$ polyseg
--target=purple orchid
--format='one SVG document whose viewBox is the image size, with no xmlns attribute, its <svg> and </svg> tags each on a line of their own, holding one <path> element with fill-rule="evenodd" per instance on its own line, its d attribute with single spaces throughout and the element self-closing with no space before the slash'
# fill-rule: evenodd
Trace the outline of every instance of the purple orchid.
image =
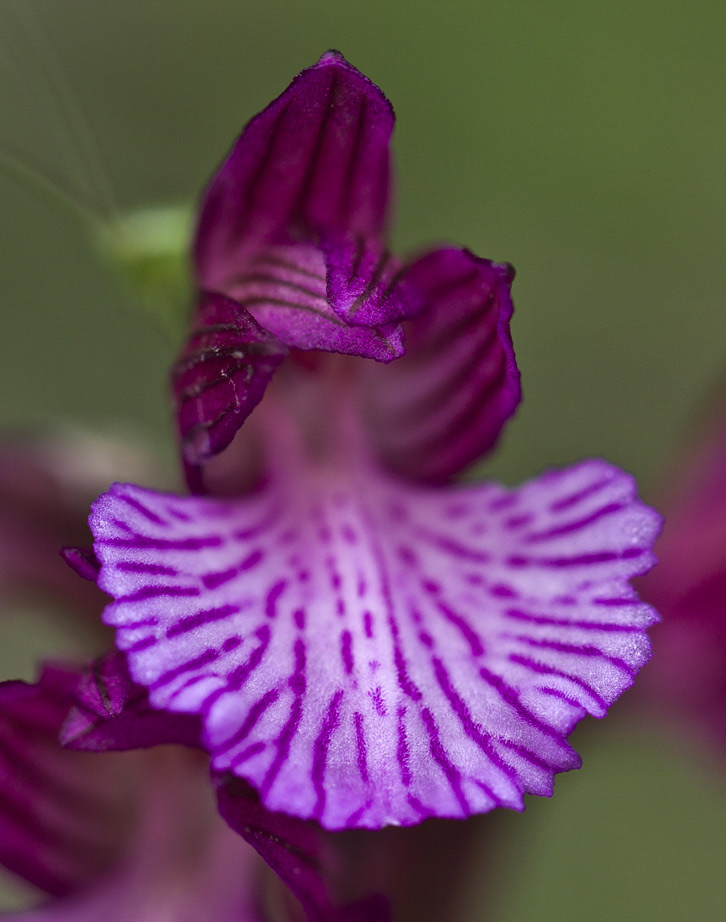
<svg viewBox="0 0 726 922">
<path fill-rule="evenodd" d="M 191 488 L 231 491 L 230 469 L 247 487 L 234 495 L 181 497 L 118 483 L 95 502 L 90 519 L 100 571 L 97 584 L 114 598 L 103 614 L 153 710 L 198 716 L 219 784 L 250 783 L 266 809 L 316 821 L 327 829 L 415 824 L 428 817 L 464 817 L 500 806 L 522 809 L 524 793 L 551 794 L 554 774 L 580 765 L 566 737 L 586 712 L 601 718 L 651 655 L 646 630 L 658 616 L 634 594 L 628 580 L 650 568 L 658 515 L 637 501 L 632 478 L 603 461 L 587 461 L 508 490 L 495 484 L 453 485 L 452 478 L 491 447 L 521 398 L 510 333 L 512 269 L 449 246 L 400 263 L 385 248 L 393 109 L 378 88 L 335 52 L 328 52 L 247 126 L 203 196 L 194 251 L 200 297 L 195 326 L 172 375 L 183 457 Z"/>
</svg>

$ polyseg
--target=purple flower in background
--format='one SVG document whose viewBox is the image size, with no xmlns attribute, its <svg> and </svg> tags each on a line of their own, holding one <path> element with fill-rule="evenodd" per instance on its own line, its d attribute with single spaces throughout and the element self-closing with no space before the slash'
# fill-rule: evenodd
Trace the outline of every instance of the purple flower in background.
<svg viewBox="0 0 726 922">
<path fill-rule="evenodd" d="M 666 510 L 666 525 L 657 546 L 660 565 L 637 584 L 645 599 L 660 609 L 664 619 L 654 638 L 657 656 L 645 674 L 639 697 L 663 717 L 680 719 L 684 727 L 697 729 L 709 743 L 723 751 L 726 746 L 726 538 L 726 428 L 723 421 L 723 404 L 721 400 L 713 416 L 690 443 L 688 452 L 668 484 L 662 507 Z"/>
<path fill-rule="evenodd" d="M 450 245 L 401 263 L 385 249 L 392 108 L 379 89 L 335 52 L 328 52 L 249 124 L 209 185 L 202 203 L 194 251 L 200 298 L 194 329 L 172 373 L 184 462 L 191 488 L 232 491 L 231 468 L 248 489 L 223 497 L 180 497 L 118 483 L 96 501 L 91 516 L 101 588 L 114 597 L 104 616 L 153 710 L 199 717 L 205 747 L 223 791 L 249 781 L 265 808 L 318 822 L 328 829 L 415 824 L 428 817 L 464 817 L 500 806 L 522 809 L 524 793 L 551 794 L 554 773 L 580 765 L 566 735 L 586 712 L 601 717 L 650 656 L 645 630 L 657 617 L 633 592 L 628 580 L 650 568 L 658 517 L 636 500 L 633 479 L 602 460 L 544 474 L 514 491 L 491 483 L 455 486 L 450 480 L 491 447 L 520 399 L 519 378 L 509 333 L 511 269 Z"/>
</svg>

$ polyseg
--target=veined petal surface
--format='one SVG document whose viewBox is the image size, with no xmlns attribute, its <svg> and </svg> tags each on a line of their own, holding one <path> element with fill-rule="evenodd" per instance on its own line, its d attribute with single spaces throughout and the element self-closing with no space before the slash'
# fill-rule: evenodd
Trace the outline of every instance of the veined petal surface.
<svg viewBox="0 0 726 922">
<path fill-rule="evenodd" d="M 226 280 L 225 291 L 263 327 L 288 346 L 306 351 L 319 350 L 360 356 L 387 362 L 403 354 L 403 332 L 395 317 L 369 315 L 370 323 L 350 323 L 329 301 L 325 258 L 321 249 L 313 245 L 298 244 L 293 246 L 269 246 L 258 251 L 245 263 L 241 271 Z"/>
<path fill-rule="evenodd" d="M 502 805 L 521 809 L 525 792 L 551 794 L 554 773 L 580 764 L 565 737 L 585 712 L 601 717 L 650 656 L 645 629 L 657 618 L 632 592 L 627 579 L 650 568 L 658 517 L 635 499 L 632 478 L 598 460 L 549 473 L 513 491 L 491 484 L 445 490 L 408 486 L 372 468 L 305 462 L 291 445 L 281 444 L 267 487 L 249 498 L 234 501 L 176 497 L 120 484 L 98 499 L 89 518 L 101 567 L 99 586 L 115 598 L 103 619 L 117 630 L 117 645 L 126 652 L 134 680 L 148 688 L 152 707 L 201 715 L 214 768 L 250 780 L 267 808 L 314 819 L 330 829 L 416 823 L 429 816 L 461 817 Z"/>
<path fill-rule="evenodd" d="M 407 476 L 430 482 L 444 481 L 462 471 L 491 448 L 521 399 L 520 379 L 509 329 L 513 310 L 510 291 L 514 273 L 511 266 L 482 259 L 465 250 L 444 247 L 424 255 L 405 270 L 397 284 L 417 293 L 422 304 L 414 322 L 406 325 L 406 355 L 388 368 L 364 368 L 363 398 L 373 440 L 387 466 Z"/>
<path fill-rule="evenodd" d="M 252 251 L 264 245 L 314 240 L 323 229 L 374 236 L 382 234 L 387 213 L 390 164 L 389 142 L 394 122 L 393 109 L 379 88 L 335 51 L 324 54 L 317 64 L 298 75 L 285 92 L 249 123 L 210 184 L 202 202 L 195 246 L 196 268 L 202 287 L 218 289 Z"/>
<path fill-rule="evenodd" d="M 259 402 L 274 372 L 288 351 L 287 347 L 273 335 L 262 328 L 244 307 L 222 295 L 207 293 L 202 296 L 196 324 L 172 372 L 172 383 L 183 457 L 187 466 L 197 467 L 227 447 L 242 424 Z"/>
<path fill-rule="evenodd" d="M 421 298 L 417 287 L 409 283 L 411 275 L 379 238 L 349 235 L 327 235 L 320 244 L 325 257 L 328 300 L 336 314 L 348 323 L 359 326 L 396 323 L 419 312 L 421 308 Z"/>
</svg>

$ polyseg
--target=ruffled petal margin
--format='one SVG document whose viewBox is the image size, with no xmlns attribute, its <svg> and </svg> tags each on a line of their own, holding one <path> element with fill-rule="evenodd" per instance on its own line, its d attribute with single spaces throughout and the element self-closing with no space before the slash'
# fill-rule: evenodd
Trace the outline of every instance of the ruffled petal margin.
<svg viewBox="0 0 726 922">
<path fill-rule="evenodd" d="M 565 736 L 586 712 L 601 717 L 651 655 L 645 631 L 658 617 L 637 599 L 627 580 L 652 566 L 651 545 L 660 524 L 656 514 L 635 500 L 633 479 L 602 461 L 548 473 L 514 491 L 490 484 L 443 491 L 406 486 L 375 471 L 321 474 L 289 459 L 288 474 L 278 472 L 264 490 L 243 501 L 182 498 L 120 484 L 98 499 L 89 518 L 101 567 L 99 586 L 114 597 L 103 619 L 117 629 L 117 644 L 127 655 L 133 680 L 147 688 L 153 708 L 200 715 L 214 768 L 250 780 L 266 808 L 316 820 L 329 829 L 416 823 L 429 816 L 462 817 L 501 805 L 522 809 L 524 793 L 551 794 L 554 773 L 580 765 Z"/>
<path fill-rule="evenodd" d="M 398 284 L 418 293 L 420 304 L 415 322 L 406 326 L 406 355 L 388 368 L 372 367 L 364 369 L 362 395 L 371 436 L 385 465 L 397 472 L 427 482 L 442 482 L 457 474 L 492 448 L 504 425 L 517 408 L 521 398 L 520 380 L 509 327 L 513 309 L 510 293 L 514 272 L 511 266 L 482 259 L 463 249 L 443 248 L 428 253 L 411 264 L 401 276 Z"/>
</svg>

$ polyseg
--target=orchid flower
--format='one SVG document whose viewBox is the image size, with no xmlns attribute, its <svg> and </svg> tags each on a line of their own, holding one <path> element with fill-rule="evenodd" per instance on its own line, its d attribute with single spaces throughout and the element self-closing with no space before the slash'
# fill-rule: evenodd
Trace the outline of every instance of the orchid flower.
<svg viewBox="0 0 726 922">
<path fill-rule="evenodd" d="M 216 489 L 236 464 L 246 488 L 227 496 L 178 496 L 120 483 L 96 500 L 90 517 L 100 587 L 113 598 L 103 617 L 153 710 L 196 716 L 220 784 L 250 783 L 266 809 L 316 821 L 329 830 L 416 824 L 428 817 L 464 817 L 500 806 L 522 809 L 524 793 L 551 795 L 554 774 L 581 764 L 566 736 L 585 713 L 601 718 L 651 655 L 646 630 L 658 617 L 631 589 L 629 579 L 651 567 L 658 516 L 636 499 L 633 478 L 600 459 L 549 472 L 513 490 L 492 483 L 456 484 L 452 478 L 490 448 L 520 399 L 519 378 L 509 333 L 511 269 L 449 245 L 400 262 L 386 246 L 392 107 L 377 87 L 335 52 L 328 52 L 248 125 L 205 191 L 193 249 L 200 301 L 191 335 L 172 373 L 183 459 L 192 490 Z"/>
</svg>

